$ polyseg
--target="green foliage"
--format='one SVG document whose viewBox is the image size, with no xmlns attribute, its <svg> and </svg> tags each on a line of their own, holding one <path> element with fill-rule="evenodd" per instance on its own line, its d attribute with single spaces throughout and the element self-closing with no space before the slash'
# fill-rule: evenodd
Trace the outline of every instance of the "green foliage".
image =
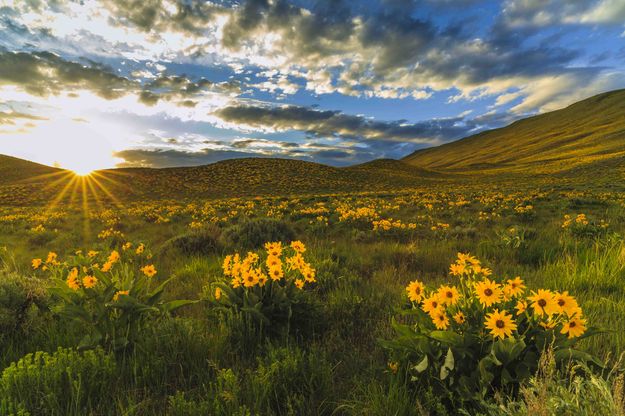
<svg viewBox="0 0 625 416">
<path fill-rule="evenodd" d="M 47 309 L 48 305 L 48 295 L 44 284 L 40 279 L 24 277 L 14 272 L 0 271 L 0 347 L 7 336 L 27 336 L 31 325 L 41 318 L 41 311 Z"/>
<path fill-rule="evenodd" d="M 171 252 L 172 249 L 178 251 L 182 254 L 188 256 L 204 256 L 221 252 L 223 248 L 220 238 L 221 234 L 221 230 L 217 227 L 213 225 L 208 225 L 173 238 L 165 242 L 159 251 L 159 255 L 169 255 L 176 254 Z"/>
<path fill-rule="evenodd" d="M 26 411 L 33 415 L 80 415 L 89 414 L 92 409 L 96 409 L 113 411 L 113 396 L 115 389 L 115 362 L 113 357 L 107 354 L 101 349 L 80 352 L 70 349 L 59 349 L 53 354 L 42 352 L 27 355 L 4 370 L 0 382 L 0 409 L 7 414 L 22 414 Z"/>
<path fill-rule="evenodd" d="M 281 220 L 266 218 L 258 218 L 230 227 L 224 231 L 224 240 L 229 246 L 241 249 L 257 249 L 262 247 L 264 243 L 270 241 L 287 242 L 295 240 L 295 232 L 289 223 Z"/>
<path fill-rule="evenodd" d="M 53 310 L 63 318 L 69 319 L 82 326 L 85 335 L 77 346 L 81 349 L 92 348 L 99 345 L 116 350 L 123 350 L 134 345 L 138 340 L 142 329 L 150 319 L 158 318 L 193 302 L 184 300 L 163 301 L 162 296 L 167 285 L 171 279 L 155 282 L 151 271 L 138 270 L 134 259 L 120 261 L 119 252 L 113 251 L 102 267 L 94 267 L 92 257 L 79 254 L 69 259 L 65 263 L 50 266 L 56 285 L 49 289 L 57 301 Z M 85 279 L 96 278 L 92 287 Z M 87 273 L 81 281 L 78 277 L 82 272 Z"/>
</svg>

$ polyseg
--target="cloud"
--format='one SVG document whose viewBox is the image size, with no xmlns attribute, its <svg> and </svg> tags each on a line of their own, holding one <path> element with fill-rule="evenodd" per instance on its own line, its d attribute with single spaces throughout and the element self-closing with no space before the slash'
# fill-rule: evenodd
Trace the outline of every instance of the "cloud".
<svg viewBox="0 0 625 416">
<path fill-rule="evenodd" d="M 214 113 L 218 117 L 227 122 L 248 126 L 252 128 L 267 129 L 277 131 L 302 130 L 311 135 L 319 137 L 339 137 L 345 139 L 405 141 L 416 143 L 434 143 L 438 139 L 458 138 L 472 128 L 461 124 L 462 120 L 457 118 L 439 119 L 415 123 L 407 123 L 403 121 L 395 121 L 391 122 L 377 121 L 360 116 L 348 115 L 339 111 L 319 110 L 298 106 L 266 107 L 245 105 L 223 107 Z"/>
<path fill-rule="evenodd" d="M 129 149 L 113 153 L 114 157 L 121 158 L 125 162 L 118 163 L 117 167 L 165 167 L 188 166 L 198 166 L 213 163 L 221 160 L 251 157 L 264 157 L 254 152 L 246 152 L 226 150 L 222 150 L 206 149 L 198 151 L 186 151 L 171 149 L 164 150 L 158 149 Z"/>
<path fill-rule="evenodd" d="M 7 112 L 0 111 L 0 125 L 15 125 L 17 120 L 23 121 L 24 120 L 36 120 L 40 121 L 43 120 L 47 120 L 47 118 L 25 113 L 13 111 Z"/>
</svg>

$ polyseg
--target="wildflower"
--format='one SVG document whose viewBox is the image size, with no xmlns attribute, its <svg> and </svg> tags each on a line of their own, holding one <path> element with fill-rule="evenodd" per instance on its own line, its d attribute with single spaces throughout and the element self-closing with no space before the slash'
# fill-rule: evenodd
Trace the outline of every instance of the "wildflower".
<svg viewBox="0 0 625 416">
<path fill-rule="evenodd" d="M 518 276 L 513 279 L 508 279 L 506 284 L 503 289 L 505 297 L 512 298 L 519 296 L 524 292 L 525 286 L 522 279 Z"/>
<path fill-rule="evenodd" d="M 122 247 L 123 250 L 125 251 L 131 248 L 132 247 L 132 243 L 130 242 L 126 242 Z"/>
<path fill-rule="evenodd" d="M 578 304 L 574 297 L 570 296 L 567 291 L 560 293 L 555 293 L 554 298 L 560 313 L 565 313 L 569 316 L 572 316 L 579 308 Z"/>
<path fill-rule="evenodd" d="M 279 257 L 282 253 L 282 246 L 281 242 L 269 242 L 265 243 L 265 248 L 268 254 L 268 255 L 273 256 Z"/>
<path fill-rule="evenodd" d="M 493 312 L 487 315 L 485 323 L 485 327 L 491 331 L 491 335 L 498 337 L 502 339 L 511 336 L 513 331 L 517 330 L 517 325 L 512 318 L 510 314 L 505 311 L 500 312 L 497 308 Z"/>
<path fill-rule="evenodd" d="M 231 255 L 227 255 L 224 259 L 222 267 L 224 275 L 228 276 L 231 275 L 232 269 L 232 257 Z"/>
<path fill-rule="evenodd" d="M 419 302 L 423 299 L 424 295 L 424 290 L 425 288 L 423 283 L 416 280 L 410 282 L 406 288 L 409 300 L 412 302 Z"/>
<path fill-rule="evenodd" d="M 233 277 L 231 280 L 231 285 L 233 288 L 237 288 L 241 286 L 242 282 L 240 278 L 238 277 Z"/>
<path fill-rule="evenodd" d="M 54 252 L 49 252 L 47 256 L 46 263 L 49 264 L 56 264 L 57 262 L 57 254 Z"/>
<path fill-rule="evenodd" d="M 441 306 L 441 303 L 437 294 L 433 293 L 429 298 L 424 299 L 423 303 L 421 307 L 423 311 L 431 315 L 433 313 Z"/>
<path fill-rule="evenodd" d="M 258 278 L 256 274 L 248 271 L 244 273 L 243 278 L 243 285 L 248 288 L 251 287 L 255 286 L 258 282 Z"/>
<path fill-rule="evenodd" d="M 105 273 L 111 270 L 113 263 L 111 262 L 107 262 L 103 264 L 100 270 Z"/>
<path fill-rule="evenodd" d="M 281 267 L 276 267 L 269 269 L 269 274 L 270 278 L 274 281 L 277 281 L 284 277 L 284 275 L 283 271 Z"/>
<path fill-rule="evenodd" d="M 446 305 L 453 305 L 457 303 L 461 295 L 456 287 L 451 286 L 442 286 L 438 289 L 437 293 L 441 302 Z"/>
<path fill-rule="evenodd" d="M 302 271 L 302 274 L 304 278 L 307 282 L 312 283 L 316 281 L 315 276 L 315 269 L 311 268 L 312 267 L 307 267 L 306 269 Z"/>
<path fill-rule="evenodd" d="M 304 244 L 300 241 L 292 241 L 290 245 L 292 249 L 296 251 L 298 253 L 304 253 L 306 250 L 306 248 Z"/>
<path fill-rule="evenodd" d="M 463 312 L 462 311 L 458 311 L 453 317 L 453 318 L 456 323 L 461 325 L 462 324 L 466 321 L 466 318 Z"/>
<path fill-rule="evenodd" d="M 118 291 L 114 294 L 113 299 L 113 301 L 118 301 L 120 297 L 121 296 L 125 296 L 129 295 L 129 290 L 121 290 L 123 291 Z"/>
<path fill-rule="evenodd" d="M 37 269 L 41 266 L 42 262 L 42 259 L 38 258 L 31 260 L 31 264 L 33 269 Z"/>
<path fill-rule="evenodd" d="M 98 280 L 96 277 L 92 276 L 85 276 L 82 281 L 85 288 L 91 288 L 95 287 L 98 281 Z"/>
<path fill-rule="evenodd" d="M 114 263 L 118 261 L 120 257 L 119 253 L 115 250 L 113 250 L 110 254 L 108 258 L 108 262 L 110 263 Z"/>
<path fill-rule="evenodd" d="M 87 254 L 89 258 L 94 258 L 99 252 L 92 250 L 90 250 Z"/>
<path fill-rule="evenodd" d="M 571 319 L 563 324 L 563 327 L 561 331 L 562 334 L 568 334 L 568 338 L 572 338 L 581 336 L 586 330 L 586 320 L 580 316 L 576 316 Z"/>
<path fill-rule="evenodd" d="M 549 316 L 554 314 L 558 312 L 558 305 L 554 298 L 553 294 L 550 290 L 539 289 L 538 292 L 532 292 L 533 295 L 527 298 L 532 302 L 532 306 L 534 314 L 541 316 L 545 315 Z"/>
<path fill-rule="evenodd" d="M 304 281 L 300 279 L 296 279 L 295 281 L 295 285 L 299 290 L 303 289 L 304 285 Z"/>
<path fill-rule="evenodd" d="M 550 318 L 546 321 L 540 322 L 539 325 L 545 329 L 548 330 L 555 328 L 556 324 L 556 322 L 551 320 Z"/>
<path fill-rule="evenodd" d="M 143 253 L 145 248 L 144 244 L 142 242 L 137 248 L 135 252 L 136 252 L 137 255 L 139 255 Z"/>
<path fill-rule="evenodd" d="M 526 311 L 527 309 L 527 302 L 522 300 L 519 300 L 515 308 L 517 311 L 516 316 L 520 315 Z"/>
<path fill-rule="evenodd" d="M 266 264 L 268 268 L 279 267 L 281 267 L 282 263 L 282 262 L 279 257 L 273 255 L 269 255 L 266 260 Z"/>
<path fill-rule="evenodd" d="M 143 274 L 150 278 L 151 278 L 158 273 L 154 265 L 150 264 L 145 266 L 140 269 Z"/>
<path fill-rule="evenodd" d="M 455 263 L 457 264 L 451 264 L 450 269 L 450 274 L 454 275 L 455 276 L 459 276 L 465 273 L 466 271 L 465 265 L 463 264 L 459 264 Z"/>
<path fill-rule="evenodd" d="M 495 282 L 485 278 L 483 281 L 475 283 L 475 292 L 477 296 L 479 301 L 483 306 L 488 307 L 500 301 L 502 294 L 500 286 Z"/>
<path fill-rule="evenodd" d="M 66 281 L 68 287 L 75 291 L 79 289 L 80 288 L 80 284 L 78 279 L 77 276 L 72 273 L 70 273 Z"/>
<path fill-rule="evenodd" d="M 214 296 L 216 300 L 220 300 L 220 299 L 222 295 L 222 290 L 218 287 L 215 289 Z"/>
<path fill-rule="evenodd" d="M 392 373 L 396 374 L 398 370 L 399 366 L 400 365 L 396 362 L 390 362 L 389 360 L 388 365 L 388 366 Z"/>
<path fill-rule="evenodd" d="M 449 320 L 447 314 L 446 314 L 444 309 L 439 307 L 434 312 L 430 314 L 431 318 L 437 329 L 444 330 L 449 326 Z"/>
</svg>

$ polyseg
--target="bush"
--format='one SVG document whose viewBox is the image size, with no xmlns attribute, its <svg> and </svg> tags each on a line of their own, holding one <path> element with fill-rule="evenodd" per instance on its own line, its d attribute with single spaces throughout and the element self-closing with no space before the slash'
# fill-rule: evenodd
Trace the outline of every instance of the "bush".
<svg viewBox="0 0 625 416">
<path fill-rule="evenodd" d="M 450 266 L 451 273 L 459 280 L 457 286 L 442 286 L 426 295 L 424 283 L 412 281 L 406 289 L 413 308 L 404 314 L 414 318 L 414 325 L 393 323 L 397 337 L 383 344 L 391 351 L 394 362 L 416 381 L 419 388 L 426 388 L 445 401 L 449 409 L 478 406 L 483 399 L 497 391 L 516 396 L 521 386 L 538 368 L 540 354 L 547 349 L 553 349 L 555 360 L 560 364 L 576 361 L 602 366 L 596 358 L 585 352 L 575 349 L 577 341 L 597 333 L 593 328 L 586 328 L 586 320 L 576 300 L 566 292 L 560 293 L 540 289 L 531 296 L 525 294 L 524 282 L 518 277 L 501 284 L 487 278 L 492 272 L 471 256 L 459 253 L 457 262 Z"/>
<path fill-rule="evenodd" d="M 10 414 L 14 410 L 26 411 L 33 415 L 85 415 L 96 409 L 101 412 L 108 408 L 110 414 L 113 410 L 113 393 L 115 389 L 115 362 L 113 356 L 104 353 L 102 348 L 81 353 L 71 349 L 59 349 L 54 353 L 39 352 L 27 355 L 4 370 L 0 382 L 1 403 L 0 410 Z"/>
<path fill-rule="evenodd" d="M 199 229 L 197 229 L 190 232 L 173 238 L 165 242 L 160 249 L 161 254 L 167 253 L 173 249 L 178 251 L 188 256 L 203 255 L 218 253 L 224 248 L 220 240 L 221 232 L 219 227 L 213 225 L 209 225 Z"/>
<path fill-rule="evenodd" d="M 37 316 L 39 311 L 47 308 L 48 304 L 48 298 L 46 290 L 43 284 L 39 279 L 24 277 L 15 273 L 5 272 L 0 272 L 0 345 L 5 337 L 11 334 L 16 335 L 25 336 L 26 332 Z"/>
<path fill-rule="evenodd" d="M 228 228 L 224 233 L 224 241 L 229 245 L 235 248 L 246 249 L 257 249 L 262 247 L 265 242 L 270 241 L 274 241 L 287 242 L 295 239 L 295 233 L 290 224 L 281 220 L 266 218 L 257 218 Z"/>
</svg>

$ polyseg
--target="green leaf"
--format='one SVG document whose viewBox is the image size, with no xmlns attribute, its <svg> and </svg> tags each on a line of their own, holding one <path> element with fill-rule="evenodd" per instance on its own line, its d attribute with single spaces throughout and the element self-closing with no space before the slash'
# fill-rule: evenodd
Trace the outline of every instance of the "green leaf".
<svg viewBox="0 0 625 416">
<path fill-rule="evenodd" d="M 452 331 L 432 331 L 428 336 L 432 339 L 451 346 L 459 346 L 463 344 L 463 337 L 460 335 Z"/>
<path fill-rule="evenodd" d="M 182 307 L 200 302 L 197 300 L 172 300 L 174 301 L 167 302 L 165 303 L 161 306 L 162 310 L 169 313 L 174 311 L 181 307 Z"/>
<path fill-rule="evenodd" d="M 428 357 L 426 354 L 423 359 L 416 365 L 412 368 L 419 373 L 421 373 L 425 371 L 428 367 L 429 364 Z"/>
<path fill-rule="evenodd" d="M 441 380 L 445 380 L 448 376 L 450 372 L 454 369 L 455 363 L 454 357 L 451 348 L 448 348 L 447 354 L 443 365 L 441 368 L 440 373 L 440 378 Z"/>
</svg>

